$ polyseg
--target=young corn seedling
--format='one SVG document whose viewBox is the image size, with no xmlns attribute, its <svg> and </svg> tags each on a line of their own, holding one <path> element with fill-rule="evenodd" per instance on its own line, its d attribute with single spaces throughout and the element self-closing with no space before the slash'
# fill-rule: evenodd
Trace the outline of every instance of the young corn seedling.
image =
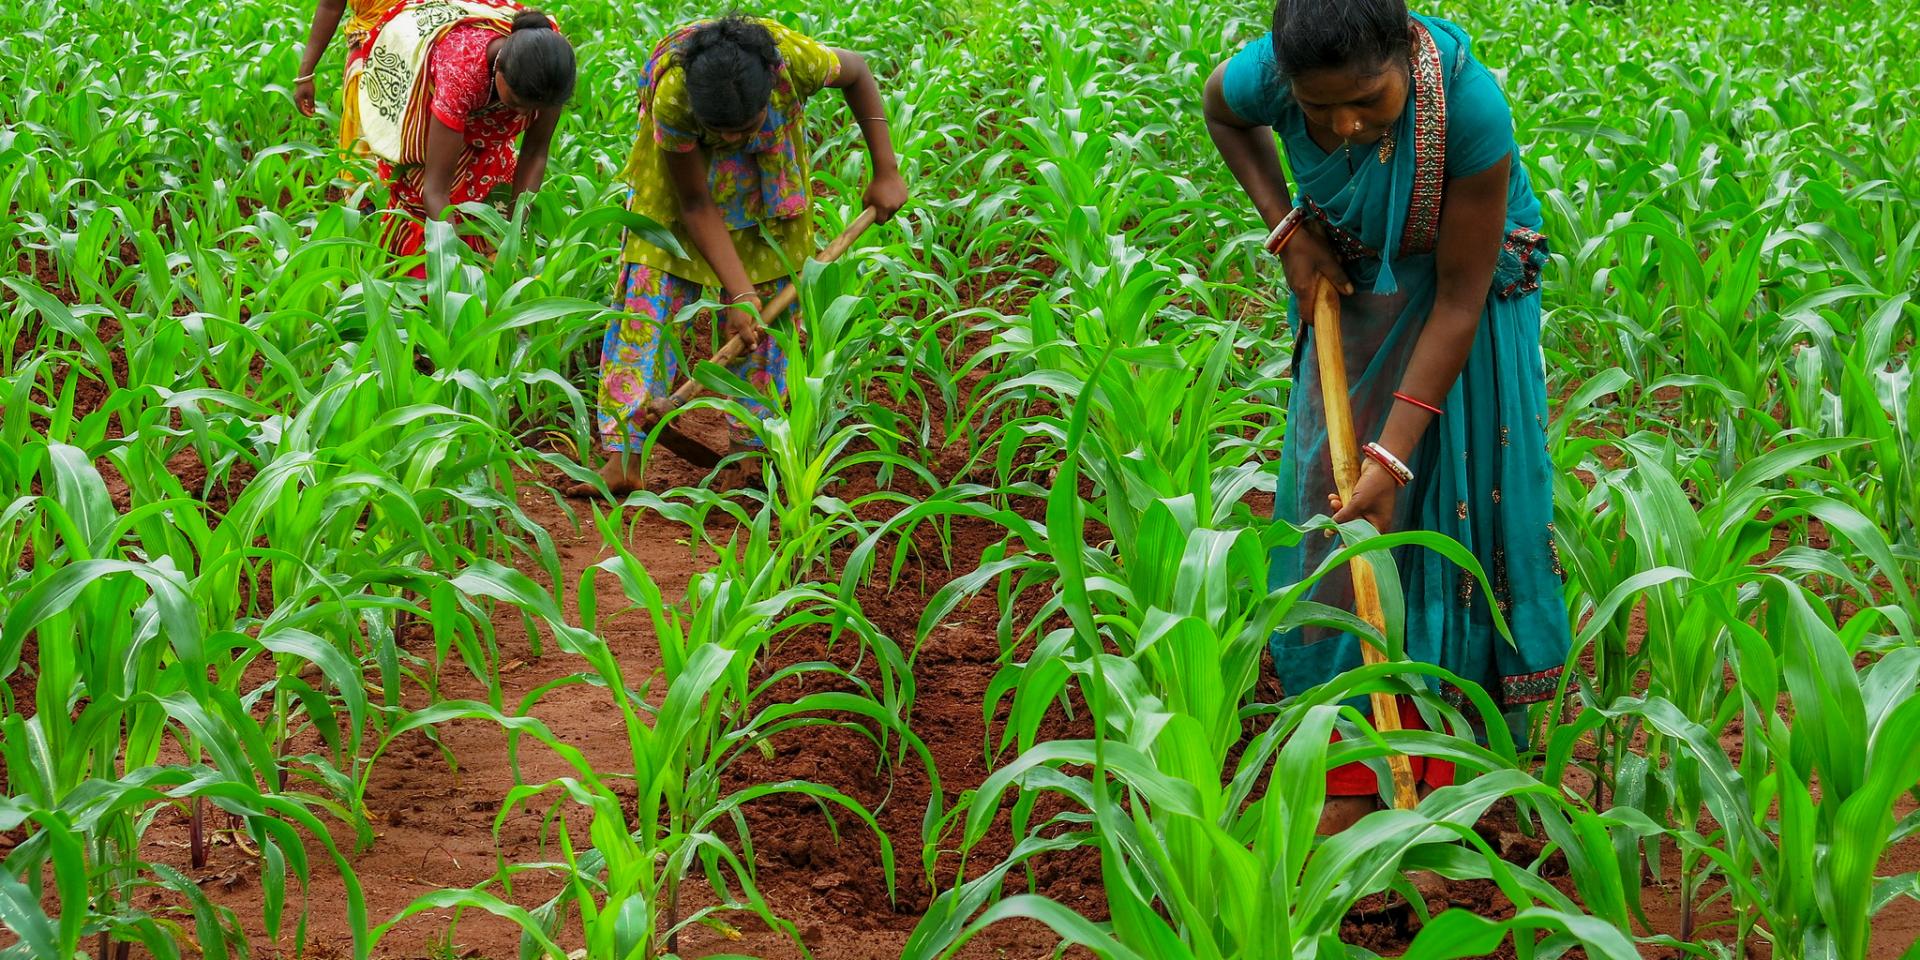
<svg viewBox="0 0 1920 960">
<path fill-rule="evenodd" d="M 1673 744 L 1655 774 L 1665 780 L 1689 779 L 1710 819 L 1669 828 L 1670 836 L 1726 885 L 1736 946 L 1765 941 L 1776 957 L 1869 956 L 1873 916 L 1914 883 L 1910 876 L 1879 877 L 1877 868 L 1888 849 L 1920 828 L 1914 817 L 1896 818 L 1898 798 L 1920 787 L 1920 761 L 1904 740 L 1920 712 L 1920 660 L 1909 646 L 1856 673 L 1849 651 L 1805 589 L 1776 576 L 1758 585 L 1764 608 L 1754 622 L 1728 618 L 1738 646 L 1741 713 L 1747 724 L 1737 765 L 1720 746 L 1712 730 L 1685 717 L 1672 703 L 1653 695 L 1631 698 L 1582 716 L 1570 730 L 1593 729 L 1605 717 L 1632 717 Z M 1689 883 L 1684 895 L 1695 897 L 1698 883 Z"/>
<path fill-rule="evenodd" d="M 883 354 L 876 346 L 887 330 L 868 299 L 845 293 L 848 269 L 838 265 L 809 264 L 800 302 L 806 325 L 804 338 L 785 330 L 772 331 L 789 355 L 786 396 L 774 398 L 728 371 L 704 362 L 693 375 L 717 395 L 694 403 L 718 407 L 747 426 L 762 443 L 766 503 L 777 512 L 781 540 L 797 544 L 794 566 L 782 572 L 789 582 L 799 582 L 817 571 L 832 573 L 831 552 L 842 542 L 860 537 L 871 527 L 857 512 L 870 505 L 914 503 L 909 495 L 886 489 L 895 472 L 911 476 L 930 489 L 941 484 L 923 464 L 899 451 L 903 438 L 884 429 L 864 414 L 878 406 L 867 400 L 862 389 L 870 357 Z M 836 489 L 867 469 L 875 470 L 877 489 L 846 501 L 835 495 Z M 756 417 L 732 396 L 760 396 L 771 408 L 767 419 Z"/>
<path fill-rule="evenodd" d="M 522 605 L 542 618 L 566 650 L 587 660 L 588 671 L 543 685 L 524 698 L 508 731 L 515 740 L 526 734 L 560 751 L 576 771 L 571 777 L 517 787 L 503 806 L 495 830 L 519 809 L 556 794 L 549 812 L 561 860 L 502 865 L 498 881 L 508 894 L 519 874 L 554 871 L 566 881 L 562 893 L 529 915 L 506 912 L 528 929 L 523 951 L 553 950 L 552 939 L 577 915 L 592 954 L 642 959 L 673 948 L 681 931 L 696 923 L 731 929 L 718 918 L 726 912 L 749 911 L 805 949 L 793 925 L 780 919 L 758 891 L 744 805 L 784 793 L 813 798 L 831 819 L 834 807 L 874 831 L 890 889 L 893 875 L 892 844 L 864 805 L 830 786 L 796 780 L 725 792 L 722 775 L 747 751 L 765 750 L 784 733 L 827 725 L 858 732 L 874 741 L 885 764 L 913 754 L 939 788 L 929 752 L 905 724 L 904 705 L 891 695 L 876 694 L 859 676 L 826 663 L 803 663 L 766 677 L 755 676 L 754 661 L 776 635 L 813 624 L 847 627 L 874 654 L 895 664 L 881 676 L 905 677 L 898 650 L 860 621 L 857 611 L 816 589 L 780 586 L 728 559 L 690 585 L 685 612 L 667 600 L 646 570 L 623 546 L 581 578 L 582 628 L 565 624 L 551 597 L 514 572 L 498 567 L 471 567 L 455 584 Z M 632 771 L 600 771 L 527 718 L 552 691 L 582 683 L 606 690 L 623 721 Z M 647 615 L 662 649 L 664 695 L 657 705 L 649 699 L 650 680 L 634 690 L 606 642 L 596 635 L 595 576 L 608 573 L 635 607 Z M 786 682 L 809 677 L 851 687 L 851 692 L 820 691 L 783 702 L 774 695 Z M 491 895 L 480 889 L 470 897 L 441 897 L 432 903 L 494 909 Z M 600 529 L 616 545 L 621 524 L 617 515 L 598 518 Z M 581 847 L 567 828 L 584 816 L 589 846 Z M 684 889 L 697 870 L 707 889 L 697 898 Z M 638 792 L 631 805 L 613 785 L 624 780 Z"/>
<path fill-rule="evenodd" d="M 1572 901 L 1535 877 L 1509 866 L 1469 828 L 1499 797 L 1532 797 L 1552 809 L 1560 795 L 1517 770 L 1513 745 L 1485 693 L 1467 691 L 1487 727 L 1492 749 L 1443 734 L 1401 733 L 1330 742 L 1341 699 L 1362 693 L 1393 673 L 1441 675 L 1437 668 L 1393 663 L 1358 670 L 1282 706 L 1272 725 L 1231 765 L 1228 750 L 1246 734 L 1238 706 L 1253 688 L 1265 640 L 1291 616 L 1310 582 L 1267 593 L 1262 544 L 1252 531 L 1211 531 L 1199 526 L 1190 502 L 1159 502 L 1140 523 L 1138 562 L 1088 578 L 1073 457 L 1049 500 L 1047 543 L 1058 561 L 1072 652 L 1055 680 L 1076 677 L 1094 720 L 1094 740 L 1032 744 L 984 782 L 968 804 L 962 851 L 970 851 L 996 817 L 1003 792 L 1021 790 L 1012 824 L 1023 841 L 1010 859 L 938 899 L 908 944 L 907 957 L 948 957 L 983 927 L 1010 917 L 1030 918 L 1101 957 L 1283 957 L 1346 954 L 1336 939 L 1347 911 L 1364 896 L 1404 886 L 1399 870 L 1437 864 L 1453 878 L 1493 877 L 1521 909 L 1513 922 L 1436 922 L 1415 946 L 1462 936 L 1492 945 L 1512 930 L 1553 932 L 1543 949 L 1578 941 L 1604 957 L 1637 955 L 1617 928 L 1582 916 Z M 1435 791 L 1418 809 L 1377 813 L 1335 839 L 1315 847 L 1327 770 L 1349 760 L 1370 759 L 1417 742 L 1420 750 L 1485 774 L 1465 785 Z M 1042 897 L 1021 894 L 987 907 L 1009 872 L 1041 852 L 1080 843 L 1098 848 L 1112 921 L 1098 926 Z M 1059 793 L 1076 808 L 1029 832 L 1027 816 L 1037 793 Z M 1067 450 L 1077 453 L 1092 407 L 1079 405 L 1068 427 Z M 1472 564 L 1462 549 L 1428 533 L 1402 534 Z M 1045 690 L 1033 703 L 1015 705 L 1012 723 L 1048 703 Z M 1379 543 L 1362 543 L 1334 555 L 1326 570 Z M 1094 593 L 1111 593 L 1116 613 L 1096 614 Z M 1450 727 L 1466 730 L 1466 719 L 1448 709 Z M 1248 802 L 1263 777 L 1265 794 Z M 1331 620 L 1348 627 L 1351 614 Z M 1530 939 L 1516 943 L 1529 956 Z"/>
</svg>

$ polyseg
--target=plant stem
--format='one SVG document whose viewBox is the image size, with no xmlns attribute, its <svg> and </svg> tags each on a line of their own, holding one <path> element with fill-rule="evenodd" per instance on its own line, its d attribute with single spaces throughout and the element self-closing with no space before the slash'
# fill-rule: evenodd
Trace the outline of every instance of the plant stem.
<svg viewBox="0 0 1920 960">
<path fill-rule="evenodd" d="M 204 827 L 204 800 L 197 796 L 193 801 L 190 819 L 190 866 L 197 870 L 205 868 L 207 861 Z"/>
</svg>

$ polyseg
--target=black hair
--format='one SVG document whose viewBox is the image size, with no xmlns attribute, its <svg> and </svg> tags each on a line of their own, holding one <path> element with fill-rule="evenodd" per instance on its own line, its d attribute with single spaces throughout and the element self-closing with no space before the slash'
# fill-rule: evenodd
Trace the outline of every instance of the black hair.
<svg viewBox="0 0 1920 960">
<path fill-rule="evenodd" d="M 780 55 L 772 33 L 761 23 L 736 13 L 695 26 L 676 54 L 684 76 L 690 108 L 697 120 L 710 129 L 733 131 L 749 126 L 768 104 Z"/>
<path fill-rule="evenodd" d="M 494 67 L 517 96 L 538 106 L 549 107 L 564 105 L 573 95 L 576 79 L 576 60 L 572 45 L 554 29 L 552 22 L 545 13 L 538 10 L 525 10 L 515 15 L 511 32 L 499 50 Z"/>
<path fill-rule="evenodd" d="M 1386 61 L 1405 54 L 1409 47 L 1409 14 L 1405 0 L 1276 0 L 1272 24 L 1272 39 L 1277 69 L 1286 78 L 1317 70 L 1351 68 L 1371 71 Z"/>
</svg>

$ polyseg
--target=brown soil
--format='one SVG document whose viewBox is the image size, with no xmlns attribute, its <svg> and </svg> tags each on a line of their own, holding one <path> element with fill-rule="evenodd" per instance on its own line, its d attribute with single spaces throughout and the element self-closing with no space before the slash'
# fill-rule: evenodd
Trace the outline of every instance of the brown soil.
<svg viewBox="0 0 1920 960">
<path fill-rule="evenodd" d="M 838 841 L 812 802 L 767 800 L 748 809 L 760 888 L 779 915 L 793 922 L 814 955 L 849 960 L 897 958 L 931 891 L 917 864 L 920 819 L 931 791 L 917 763 L 884 770 L 872 744 L 852 732 L 815 729 L 781 738 L 769 759 L 752 754 L 727 773 L 727 788 L 788 778 L 811 779 L 843 790 L 875 810 L 895 844 L 898 889 L 890 899 L 873 837 L 843 817 Z M 450 770 L 434 745 L 418 734 L 403 740 L 374 766 L 367 802 L 380 835 L 370 850 L 351 859 L 376 924 L 430 890 L 483 883 L 495 870 L 494 818 L 514 782 L 503 735 L 489 723 L 459 721 L 441 727 L 439 741 L 459 762 Z M 985 777 L 983 695 L 999 657 L 990 599 L 964 606 L 930 637 L 914 664 L 920 698 L 912 724 L 934 755 L 947 802 Z M 483 914 L 464 916 L 448 938 L 452 913 L 434 910 L 401 924 L 376 950 L 376 957 L 513 957 L 519 937 L 512 925 Z M 926 599 L 953 575 L 968 570 L 996 536 L 983 526 L 959 524 L 955 533 L 956 571 L 913 565 L 896 592 L 874 583 L 858 599 L 879 628 L 902 643 L 910 642 Z M 550 694 L 533 712 L 605 770 L 627 770 L 621 732 L 595 688 L 580 686 Z M 259 956 L 279 956 L 258 927 L 259 886 L 256 863 L 231 844 L 216 847 L 213 862 L 196 876 L 247 925 Z M 684 544 L 685 528 L 648 516 L 635 526 L 627 546 L 669 593 L 677 595 L 707 563 Z M 1105 915 L 1096 857 L 1084 850 L 1038 864 L 1036 890 L 1096 919 Z M 316 863 L 308 953 L 317 957 L 346 956 L 351 944 L 338 879 L 318 844 L 308 844 Z M 517 616 L 498 616 L 507 703 L 576 668 L 565 653 L 532 658 Z M 551 498 L 529 486 L 521 504 L 555 536 L 567 584 L 610 553 L 594 534 L 578 534 Z M 679 944 L 685 957 L 741 953 L 769 958 L 802 956 L 784 935 L 738 919 L 734 938 L 696 929 Z M 1418 923 L 1376 898 L 1350 916 L 1344 938 L 1387 956 L 1403 952 Z M 638 684 L 658 667 L 658 650 L 645 617 L 628 616 L 603 625 L 631 683 Z M 1056 939 L 1036 923 L 1000 924 L 968 946 L 963 957 L 1047 957 Z M 554 847 L 542 848 L 539 809 L 528 807 L 503 821 L 498 852 L 512 862 L 552 858 Z M 1920 933 L 1920 902 L 1891 907 L 1877 922 L 1874 957 L 1897 957 Z M 849 645 L 827 649 L 820 634 L 802 632 L 772 650 L 761 673 L 810 659 L 852 664 Z M 1656 932 L 1673 933 L 1681 921 L 1673 879 L 1678 856 L 1667 850 L 1660 883 L 1650 879 L 1643 893 Z M 1497 918 L 1512 908 L 1490 883 L 1467 883 L 1428 904 L 1431 910 L 1466 909 Z M 1518 864 L 1538 856 L 1539 842 L 1523 836 L 1508 814 L 1483 824 L 1483 834 Z M 185 815 L 169 815 L 149 834 L 154 858 L 185 869 Z M 533 907 L 555 893 L 554 881 L 529 875 L 516 886 L 514 901 Z M 565 773 L 557 761 L 529 749 L 522 757 L 524 778 L 535 781 Z M 662 456 L 651 479 L 658 485 L 696 482 L 699 472 Z M 1890 857 L 1882 872 L 1920 869 L 1920 842 L 1909 842 Z M 1003 820 L 974 863 L 988 866 L 1011 845 Z M 717 445 L 721 426 L 697 413 L 687 418 L 687 430 Z M 1049 737 L 1085 736 L 1086 724 L 1058 716 L 1042 732 Z M 483 691 L 471 680 L 449 679 L 446 697 L 478 696 Z M 943 887 L 953 881 L 951 858 L 942 858 L 936 878 Z M 618 600 L 603 578 L 600 610 Z M 334 839 L 349 846 L 352 836 L 342 829 Z M 568 597 L 567 612 L 577 615 L 577 598 Z M 1509 942 L 1495 956 L 1514 956 Z"/>
<path fill-rule="evenodd" d="M 813 731 L 776 741 L 772 760 L 754 756 L 728 772 L 728 788 L 789 778 L 811 779 L 842 789 L 879 812 L 899 859 L 900 896 L 889 903 L 876 843 L 843 820 L 840 843 L 811 802 L 764 801 L 748 812 L 763 892 L 820 956 L 895 957 L 931 892 L 917 867 L 919 824 L 930 790 L 923 770 L 909 764 L 891 778 L 878 772 L 873 745 L 853 733 Z M 407 737 L 376 764 L 366 802 L 380 835 L 372 848 L 352 861 L 376 923 L 426 891 L 482 883 L 495 871 L 493 819 L 514 782 L 503 735 L 489 723 L 456 721 L 439 729 L 440 743 L 455 755 L 459 769 L 451 771 L 425 737 Z M 981 700 L 997 655 L 989 600 L 963 612 L 960 621 L 985 623 L 984 630 L 940 631 L 922 653 L 917 672 L 923 701 L 913 723 L 932 751 L 948 798 L 983 778 Z M 630 769 L 619 727 L 609 727 L 606 698 L 583 685 L 552 693 L 532 712 L 606 770 Z M 274 955 L 259 926 L 257 865 L 238 846 L 216 846 L 213 861 L 196 875 L 218 901 L 233 908 L 256 941 L 256 955 Z M 637 524 L 627 546 L 667 591 L 677 595 L 706 564 L 681 543 L 685 529 L 655 517 Z M 547 657 L 532 658 L 516 615 L 495 622 L 508 666 L 503 679 L 509 705 L 539 685 L 572 672 L 577 664 L 549 644 Z M 340 883 L 319 844 L 308 844 L 316 863 L 308 951 L 322 958 L 351 948 Z M 577 535 L 551 500 L 529 488 L 521 505 L 554 533 L 567 583 L 610 554 L 594 535 Z M 1041 865 L 1041 891 L 1080 909 L 1098 912 L 1097 864 L 1083 855 Z M 628 616 L 602 625 L 633 685 L 658 668 L 658 651 L 645 616 Z M 768 957 L 800 955 L 784 937 L 743 922 L 739 941 L 708 934 L 687 936 L 681 946 L 687 956 L 743 951 Z M 450 915 L 435 911 L 404 923 L 379 947 L 377 957 L 428 957 L 442 947 Z M 506 922 L 479 915 L 459 923 L 454 956 L 514 956 L 518 933 Z M 1009 924 L 982 938 L 966 956 L 1039 956 L 1053 941 L 1042 931 Z M 538 809 L 508 817 L 500 834 L 501 853 L 510 860 L 540 860 L 556 854 L 541 848 Z M 186 869 L 186 820 L 183 813 L 166 816 L 149 834 L 150 857 Z M 816 658 L 850 662 L 847 644 L 827 651 L 819 637 L 801 635 L 774 651 L 773 666 Z M 876 591 L 866 609 L 892 612 L 878 624 L 896 636 L 910 637 L 920 602 L 895 593 L 892 604 Z M 564 772 L 559 763 L 530 748 L 523 756 L 523 776 L 535 782 Z M 514 900 L 533 907 L 556 891 L 552 882 L 521 881 Z M 449 677 L 445 696 L 483 696 L 477 682 Z M 619 599 L 602 579 L 601 610 Z M 990 863 L 1007 847 L 1004 841 L 976 862 Z M 1085 733 L 1062 723 L 1049 736 Z M 335 841 L 350 846 L 351 832 L 339 830 Z M 662 464 L 670 474 L 688 469 Z"/>
<path fill-rule="evenodd" d="M 809 779 L 840 789 L 874 810 L 895 844 L 897 891 L 889 895 L 875 839 L 844 817 L 838 837 L 812 802 L 774 798 L 747 810 L 760 888 L 778 914 L 794 923 L 810 952 L 839 960 L 896 958 L 934 890 L 918 868 L 919 837 L 932 786 L 917 762 L 885 768 L 870 741 L 849 731 L 816 728 L 777 739 L 771 757 L 750 754 L 726 773 L 726 789 L 784 779 Z M 461 721 L 440 726 L 436 743 L 417 733 L 404 737 L 373 765 L 366 801 L 378 838 L 367 851 L 349 856 L 376 925 L 425 892 L 485 883 L 498 862 L 558 859 L 538 805 L 512 812 L 494 829 L 501 802 L 516 782 L 506 738 L 493 723 Z M 914 661 L 919 698 L 912 724 L 934 756 L 948 806 L 992 768 L 981 748 L 990 733 L 980 705 L 1001 658 L 991 598 L 964 605 L 933 633 Z M 863 587 L 857 599 L 878 628 L 903 645 L 910 644 L 927 599 L 954 576 L 969 571 L 998 536 L 983 523 L 955 524 L 955 570 L 943 569 L 929 540 L 894 591 L 877 582 Z M 509 923 L 486 915 L 430 911 L 401 924 L 375 951 L 380 958 L 513 957 L 519 934 Z M 584 684 L 555 690 L 531 711 L 603 770 L 628 770 L 623 733 L 601 690 Z M 241 846 L 224 841 L 194 876 L 217 902 L 234 910 L 261 958 L 293 954 L 292 923 L 276 945 L 261 930 L 259 862 Z M 594 532 L 578 532 L 567 512 L 536 486 L 522 489 L 521 506 L 551 533 L 561 554 L 567 614 L 578 618 L 578 576 L 611 553 Z M 686 545 L 684 527 L 647 516 L 632 527 L 627 545 L 669 595 L 678 596 L 709 561 Z M 306 849 L 315 867 L 306 902 L 312 911 L 304 952 L 319 958 L 352 955 L 341 880 L 320 843 Z M 548 641 L 545 656 L 536 657 L 518 615 L 496 615 L 507 704 L 580 666 Z M 1097 858 L 1087 850 L 1037 861 L 1034 890 L 1096 919 L 1106 916 Z M 1418 928 L 1408 913 L 1375 898 L 1350 915 L 1344 939 L 1386 955 L 1401 953 Z M 682 938 L 681 953 L 689 958 L 736 952 L 766 957 L 800 957 L 790 940 L 755 923 L 740 922 L 736 939 L 701 929 Z M 644 615 L 603 621 L 602 630 L 635 687 L 659 668 L 658 647 Z M 1037 924 L 1000 924 L 968 946 L 963 957 L 1038 958 L 1052 955 L 1055 937 Z M 852 666 L 856 651 L 846 642 L 830 648 L 818 630 L 790 636 L 766 657 L 759 674 L 814 659 Z M 1902 902 L 1880 915 L 1872 957 L 1896 957 L 1920 936 L 1920 903 Z M 1662 882 L 1650 880 L 1642 893 L 1656 932 L 1675 933 L 1681 913 L 1672 879 L 1679 860 L 1670 848 L 1663 857 Z M 185 811 L 164 811 L 148 836 L 148 857 L 187 870 Z M 1502 916 L 1513 909 L 1490 883 L 1459 884 L 1428 906 Z M 1490 818 L 1482 833 L 1517 863 L 1530 863 L 1541 851 L 1507 816 Z M 702 473 L 661 452 L 648 477 L 655 489 L 699 482 Z M 522 780 L 537 782 L 568 772 L 541 748 L 527 745 L 520 755 Z M 534 907 L 558 890 L 552 879 L 528 873 L 516 883 L 512 901 Z M 718 449 L 725 443 L 716 415 L 698 410 L 682 418 L 683 429 Z M 1003 818 L 972 862 L 976 871 L 995 862 L 1012 844 Z M 1056 714 L 1041 733 L 1052 738 L 1085 736 L 1084 712 Z M 1920 870 L 1920 839 L 1894 850 L 1881 873 Z M 483 688 L 459 671 L 448 671 L 443 696 L 483 697 Z M 615 610 L 622 600 L 603 576 L 597 607 Z M 953 857 L 942 856 L 934 880 L 942 888 L 955 881 Z M 190 491 L 204 483 L 205 470 L 184 462 L 178 465 Z M 218 483 L 208 499 L 227 503 L 249 476 L 241 475 L 231 490 Z M 961 466 L 949 447 L 936 458 L 948 476 Z M 352 832 L 339 828 L 332 839 L 351 852 Z M 871 477 L 857 477 L 849 486 L 871 490 Z M 125 486 L 110 478 L 117 500 Z M 1495 956 L 1514 956 L 1510 942 Z"/>
</svg>

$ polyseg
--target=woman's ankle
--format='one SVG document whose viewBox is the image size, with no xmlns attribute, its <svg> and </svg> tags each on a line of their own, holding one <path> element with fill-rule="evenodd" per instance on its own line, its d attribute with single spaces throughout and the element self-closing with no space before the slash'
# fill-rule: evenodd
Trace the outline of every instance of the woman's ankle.
<svg viewBox="0 0 1920 960">
<path fill-rule="evenodd" d="M 640 487 L 643 471 L 638 458 L 622 451 L 609 451 L 599 474 L 613 492 L 630 492 Z"/>
<path fill-rule="evenodd" d="M 1327 796 L 1316 833 L 1322 837 L 1333 836 L 1351 827 L 1367 815 L 1379 809 L 1379 799 L 1373 795 L 1358 796 Z"/>
</svg>

